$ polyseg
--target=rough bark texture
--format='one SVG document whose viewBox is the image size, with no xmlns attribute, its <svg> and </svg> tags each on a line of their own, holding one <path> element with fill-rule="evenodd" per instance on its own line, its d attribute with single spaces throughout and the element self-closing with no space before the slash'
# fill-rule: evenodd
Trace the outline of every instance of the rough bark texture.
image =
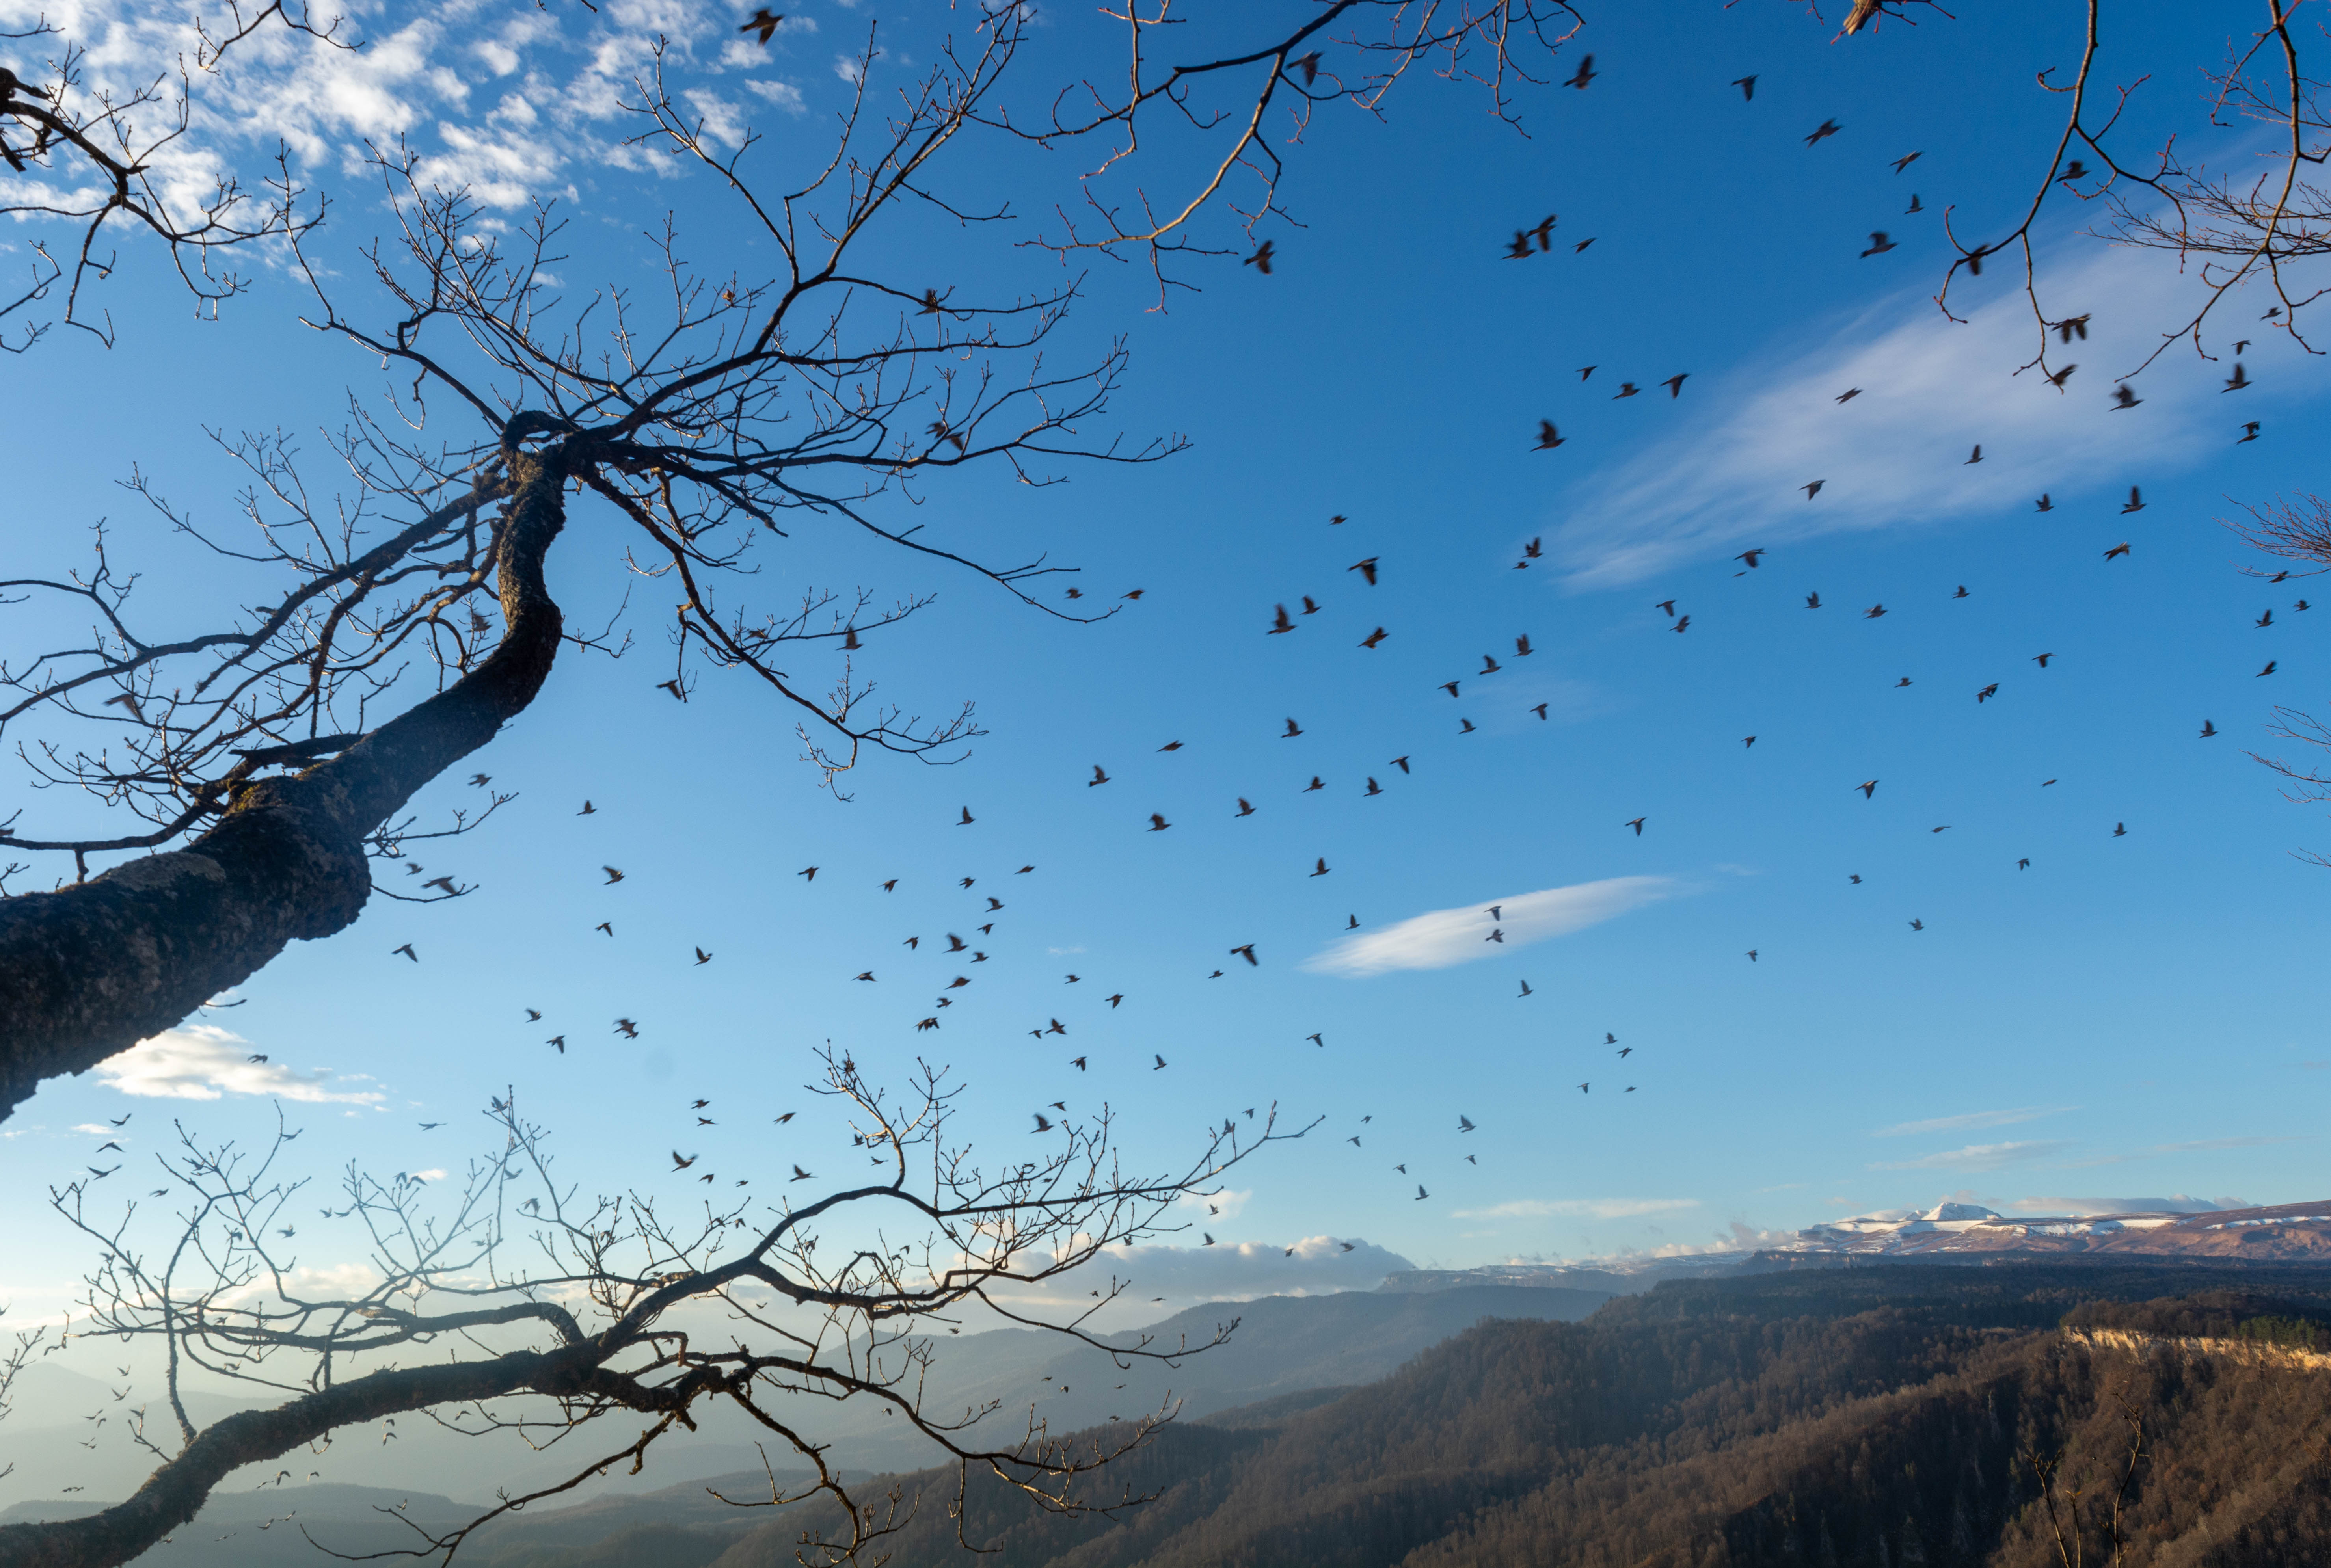
<svg viewBox="0 0 2331 1568">
<path fill-rule="evenodd" d="M 564 525 L 567 455 L 563 442 L 509 462 L 516 495 L 496 581 L 507 630 L 492 655 L 450 687 L 299 776 L 264 779 L 237 792 L 223 820 L 185 848 L 129 862 L 71 889 L 0 899 L 0 1118 L 11 1114 L 48 1077 L 82 1070 L 182 1021 L 207 1000 L 256 973 L 293 940 L 326 937 L 355 921 L 371 891 L 364 840 L 433 778 L 485 744 L 538 692 L 558 650 L 563 621 L 543 582 L 543 558 Z"/>
</svg>

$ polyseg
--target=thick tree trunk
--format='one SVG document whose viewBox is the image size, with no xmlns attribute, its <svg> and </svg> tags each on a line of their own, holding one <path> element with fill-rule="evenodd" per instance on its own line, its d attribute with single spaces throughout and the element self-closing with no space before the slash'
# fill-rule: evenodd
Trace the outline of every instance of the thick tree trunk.
<svg viewBox="0 0 2331 1568">
<path fill-rule="evenodd" d="M 0 899 L 0 1119 L 11 1114 L 45 1078 L 82 1070 L 182 1021 L 206 1001 L 259 971 L 294 939 L 318 939 L 345 928 L 362 912 L 372 885 L 363 841 L 427 783 L 490 739 L 538 693 L 555 660 L 564 623 L 543 583 L 543 558 L 563 526 L 568 464 L 564 442 L 533 455 L 511 454 L 509 478 L 516 498 L 501 546 L 497 582 L 506 632 L 492 655 L 450 687 L 299 776 L 265 779 L 238 791 L 221 822 L 186 848 L 132 861 L 71 889 Z"/>
</svg>

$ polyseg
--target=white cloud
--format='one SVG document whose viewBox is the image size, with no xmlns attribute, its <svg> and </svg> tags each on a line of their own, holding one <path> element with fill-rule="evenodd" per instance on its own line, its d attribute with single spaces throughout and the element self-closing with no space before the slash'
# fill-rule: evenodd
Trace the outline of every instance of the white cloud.
<svg viewBox="0 0 2331 1568">
<path fill-rule="evenodd" d="M 109 1086 L 131 1096 L 215 1101 L 227 1094 L 266 1096 L 302 1102 L 376 1105 L 385 1098 L 376 1090 L 345 1086 L 373 1081 L 364 1078 L 346 1078 L 323 1070 L 302 1074 L 277 1062 L 251 1060 L 250 1042 L 224 1029 L 195 1023 L 166 1031 L 99 1065 L 96 1073 Z"/>
<path fill-rule="evenodd" d="M 1359 978 L 1392 971 L 1442 968 L 1493 956 L 1539 941 L 1573 933 L 1689 890 L 1673 878 L 1640 876 L 1612 879 L 1496 898 L 1460 908 L 1430 911 L 1377 930 L 1346 937 L 1306 961 L 1302 967 L 1310 972 Z M 1503 943 L 1489 941 L 1492 929 L 1503 930 Z M 1489 911 L 1495 905 L 1500 916 L 1493 921 Z"/>
<path fill-rule="evenodd" d="M 1252 1197 L 1252 1189 L 1233 1191 L 1224 1190 L 1211 1196 L 1194 1193 L 1185 1193 L 1176 1202 L 1178 1206 L 1204 1215 L 1210 1220 L 1229 1220 L 1237 1218 Z"/>
<path fill-rule="evenodd" d="M 1968 1145 L 1958 1150 L 1946 1151 L 1907 1161 L 1875 1164 L 1872 1169 L 1891 1170 L 1933 1169 L 1972 1171 L 1990 1171 L 2008 1164 L 2050 1157 L 2069 1149 L 2073 1145 L 2064 1141 L 2012 1141 L 1995 1144 Z"/>
<path fill-rule="evenodd" d="M 1699 1200 L 1689 1199 L 1609 1198 L 1605 1199 L 1515 1200 L 1481 1209 L 1451 1211 L 1453 1219 L 1537 1218 L 1561 1215 L 1581 1215 L 1607 1220 L 1674 1212 L 1698 1207 Z"/>
<path fill-rule="evenodd" d="M 448 1174 L 442 1168 L 432 1168 L 407 1173 L 413 1181 L 424 1183 L 443 1181 Z"/>
<path fill-rule="evenodd" d="M 743 85 L 749 90 L 785 112 L 798 116 L 807 113 L 807 104 L 800 89 L 791 82 L 783 80 L 747 80 Z"/>
<path fill-rule="evenodd" d="M 2052 1107 L 2026 1107 L 2011 1109 L 1970 1113 L 1899 1124 L 1873 1131 L 1872 1136 L 1908 1136 L 1936 1132 L 1965 1130 L 2016 1124 L 2079 1108 L 2068 1106 Z"/>
<path fill-rule="evenodd" d="M 1584 482 L 1563 500 L 1556 548 L 1575 585 L 1609 585 L 1637 580 L 1685 559 L 1727 556 L 1748 545 L 1774 548 L 1833 532 L 1870 530 L 2007 510 L 2028 513 L 2040 492 L 2145 481 L 2189 464 L 2222 436 L 2223 421 L 2194 417 L 2218 397 L 2227 366 L 2196 363 L 2189 349 L 2168 354 L 2137 383 L 2141 406 L 2120 412 L 2109 401 L 2116 374 L 2132 369 L 2158 344 L 2150 324 L 2172 318 L 2193 284 L 2155 255 L 2076 242 L 2041 268 L 2042 300 L 2114 300 L 2114 312 L 2095 321 L 2092 337 L 2056 350 L 2050 366 L 2080 365 L 2060 394 L 2034 372 L 2010 374 L 2032 356 L 2036 327 L 2011 267 L 1976 287 L 1989 296 L 1961 325 L 1946 320 L 1919 287 L 1874 304 L 1821 345 L 1777 366 L 1762 360 L 1715 379 L 1697 404 L 1685 401 L 1674 432 Z M 1977 442 L 1985 449 L 1981 464 L 1963 461 Z M 1810 500 L 1800 487 L 1818 479 L 1825 487 Z M 1861 394 L 1841 406 L 1837 395 L 1858 385 Z"/>
<path fill-rule="evenodd" d="M 76 1124 L 69 1130 L 95 1136 L 118 1139 L 129 1136 L 125 1131 L 101 1124 Z"/>
<path fill-rule="evenodd" d="M 2243 1199 L 2230 1197 L 2205 1200 L 2181 1193 L 2166 1197 L 2079 1197 L 2041 1196 L 2016 1199 L 2005 1208 L 2037 1215 L 2089 1216 L 2103 1214 L 2153 1212 L 2202 1212 L 2244 1209 L 2253 1206 Z"/>
</svg>

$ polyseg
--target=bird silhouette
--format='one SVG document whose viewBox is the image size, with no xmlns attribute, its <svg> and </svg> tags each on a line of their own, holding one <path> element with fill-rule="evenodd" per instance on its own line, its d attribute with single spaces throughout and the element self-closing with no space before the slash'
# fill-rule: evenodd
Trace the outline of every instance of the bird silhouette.
<svg viewBox="0 0 2331 1568">
<path fill-rule="evenodd" d="M 1359 646 L 1373 651 L 1388 634 L 1384 627 L 1378 625 L 1371 634 L 1361 641 Z"/>
<path fill-rule="evenodd" d="M 1598 73 L 1593 69 L 1594 57 L 1591 52 L 1583 56 L 1576 71 L 1564 85 L 1581 90 L 1586 89 Z"/>
<path fill-rule="evenodd" d="M 2116 410 L 2125 410 L 2139 405 L 2143 400 L 2137 397 L 2130 387 L 2125 383 L 2117 386 L 2114 394 Z"/>
<path fill-rule="evenodd" d="M 1688 377 L 1689 373 L 1679 373 L 1660 383 L 1670 390 L 1672 400 L 1679 397 L 1681 385 Z"/>
<path fill-rule="evenodd" d="M 1753 74 L 1733 81 L 1730 84 L 1741 88 L 1744 97 L 1744 101 L 1753 100 L 1755 83 L 1758 80 L 1758 75 Z"/>
<path fill-rule="evenodd" d="M 1256 251 L 1242 261 L 1242 265 L 1255 266 L 1262 275 L 1271 275 L 1274 257 L 1274 242 L 1267 239 L 1261 243 Z"/>
<path fill-rule="evenodd" d="M 1370 556 L 1347 568 L 1347 570 L 1361 572 L 1367 585 L 1372 586 L 1378 585 L 1378 557 Z"/>
<path fill-rule="evenodd" d="M 2277 661 L 2269 660 L 2262 670 L 2258 673 L 2259 677 L 2269 676 L 2275 672 L 2278 667 Z"/>
<path fill-rule="evenodd" d="M 1159 832 L 1166 830 L 1171 824 L 1159 813 L 1151 813 L 1150 818 L 1151 828 L 1147 831 Z"/>
<path fill-rule="evenodd" d="M 2132 513 L 2145 508 L 2145 504 L 2142 499 L 2140 488 L 2133 484 L 2130 489 L 2128 502 L 2120 509 L 2123 514 Z"/>
<path fill-rule="evenodd" d="M 1805 600 L 1805 607 L 1809 609 L 1818 609 L 1822 607 L 1818 592 L 1807 594 Z"/>
<path fill-rule="evenodd" d="M 2253 384 L 2247 378 L 2243 364 L 2238 359 L 2233 366 L 2232 375 L 2225 381 L 2221 393 L 2244 389 Z"/>
<path fill-rule="evenodd" d="M 1640 816 L 1622 824 L 1632 827 L 1638 837 L 1641 836 L 1647 818 Z"/>
<path fill-rule="evenodd" d="M 1554 421 L 1542 418 L 1537 439 L 1534 450 L 1549 451 L 1559 447 L 1567 438 L 1561 436 Z"/>
<path fill-rule="evenodd" d="M 1861 257 L 1866 257 L 1887 252 L 1898 247 L 1897 242 L 1891 242 L 1885 231 L 1873 231 L 1870 235 L 1871 244 L 1860 252 Z"/>
<path fill-rule="evenodd" d="M 393 955 L 401 954 L 417 965 L 418 960 L 417 955 L 411 944 L 407 943 L 400 946 L 391 950 Z"/>
<path fill-rule="evenodd" d="M 1898 176 L 1905 170 L 1908 165 L 1923 156 L 1922 151 L 1915 151 L 1893 161 L 1892 167 Z"/>
<path fill-rule="evenodd" d="M 1250 943 L 1230 948 L 1229 953 L 1237 955 L 1242 955 L 1251 967 L 1259 965 L 1255 951 L 1255 944 Z"/>
<path fill-rule="evenodd" d="M 1280 738 L 1291 738 L 1299 736 L 1304 733 L 1296 720 L 1291 717 L 1285 719 L 1285 729 Z"/>
<path fill-rule="evenodd" d="M 2126 542 L 2123 542 L 2108 549 L 2104 555 L 2104 559 L 2107 561 L 2118 556 L 2128 556 L 2131 552 L 2131 546 Z"/>
<path fill-rule="evenodd" d="M 1816 480 L 1799 488 L 1803 489 L 1809 500 L 1814 498 L 1825 485 L 1826 480 Z"/>
<path fill-rule="evenodd" d="M 1812 147 L 1821 140 L 1839 133 L 1841 128 L 1834 119 L 1831 119 L 1825 120 L 1803 138 L 1806 146 Z"/>
<path fill-rule="evenodd" d="M 1534 993 L 1527 980 L 1523 979 L 1520 983 L 1519 997 L 1527 997 Z"/>
<path fill-rule="evenodd" d="M 759 43 L 765 47 L 770 43 L 779 24 L 784 19 L 784 14 L 773 14 L 762 6 L 737 30 L 741 33 L 757 33 Z"/>
<path fill-rule="evenodd" d="M 2211 720 L 2205 718 L 2204 724 L 2199 733 L 2199 737 L 2204 738 L 2212 737 L 2219 733 Z"/>
</svg>

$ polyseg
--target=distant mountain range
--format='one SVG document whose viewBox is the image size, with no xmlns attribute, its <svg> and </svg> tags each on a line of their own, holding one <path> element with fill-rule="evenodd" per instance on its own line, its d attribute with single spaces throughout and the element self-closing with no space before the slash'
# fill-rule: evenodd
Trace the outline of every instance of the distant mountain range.
<svg viewBox="0 0 2331 1568">
<path fill-rule="evenodd" d="M 2331 1262 L 2331 1199 L 2276 1206 L 2205 1210 L 2140 1209 L 2126 1212 L 2043 1217 L 2009 1216 L 1979 1205 L 1946 1202 L 1927 1211 L 1895 1211 L 1846 1218 L 1801 1231 L 1790 1245 L 1641 1259 L 1608 1259 L 1588 1265 L 1495 1265 L 1463 1270 L 1406 1270 L 1389 1276 L 1382 1288 L 1388 1291 L 1430 1291 L 1475 1286 L 1603 1289 L 1614 1295 L 1638 1293 L 1663 1279 L 1701 1278 L 1824 1265 L 1840 1256 L 1895 1260 L 1974 1253 L 2033 1258 L 2098 1254 L 2171 1261 L 2275 1263 Z"/>
<path fill-rule="evenodd" d="M 1572 1322 L 1507 1315 L 1477 1322 L 1358 1388 L 1306 1387 L 1167 1426 L 1094 1480 L 1096 1497 L 1151 1501 L 1076 1516 L 1044 1512 L 993 1477 L 939 1469 L 856 1478 L 862 1498 L 899 1492 L 914 1511 L 880 1549 L 900 1568 L 1839 1568 L 1865 1563 L 1948 1568 L 2053 1568 L 2060 1561 L 2031 1459 L 2051 1466 L 2064 1530 L 2085 1561 L 2114 1562 L 2107 1506 L 2115 1497 L 2130 1561 L 2207 1568 L 2319 1568 L 2331 1559 L 2331 1267 L 2107 1257 L 1794 1266 L 1667 1282 Z M 789 1568 L 806 1529 L 832 1531 L 840 1517 L 823 1498 L 769 1512 L 721 1501 L 767 1491 L 760 1469 L 509 1517 L 482 1529 L 459 1559 L 478 1568 Z M 441 1530 L 472 1506 L 442 1496 L 312 1483 L 222 1497 L 140 1568 L 276 1568 L 323 1561 L 309 1540 L 351 1555 L 411 1544 L 413 1524 Z M 1283 1299 L 1257 1315 L 1257 1364 L 1361 1364 L 1369 1341 L 1431 1332 L 1419 1295 Z M 1465 1294 L 1516 1307 L 1545 1303 L 1554 1291 L 1493 1287 Z M 2135 1430 L 2144 1457 L 2125 1494 L 2117 1491 Z M 8 1516 L 65 1512 L 47 1503 L 18 1506 Z M 1309 1354 L 1343 1337 L 1326 1364 Z"/>
</svg>

